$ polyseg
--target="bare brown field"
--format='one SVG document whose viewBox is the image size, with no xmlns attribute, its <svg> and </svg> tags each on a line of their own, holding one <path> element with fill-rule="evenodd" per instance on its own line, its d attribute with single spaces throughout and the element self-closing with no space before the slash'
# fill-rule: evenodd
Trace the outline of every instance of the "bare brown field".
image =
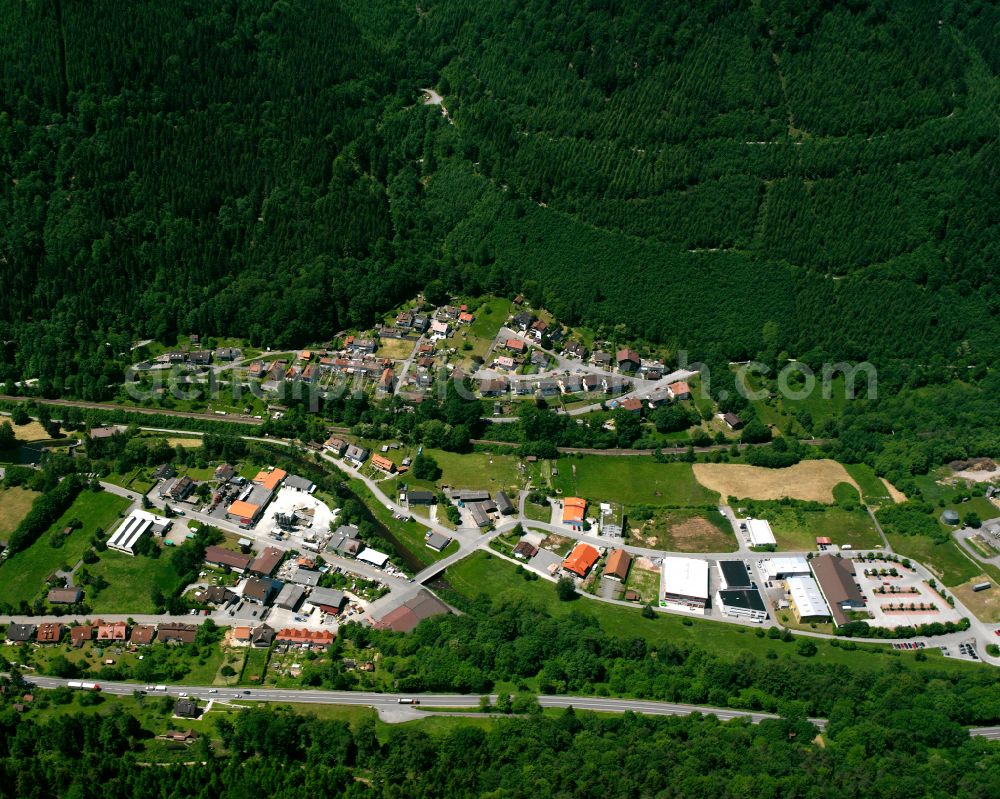
<svg viewBox="0 0 1000 799">
<path fill-rule="evenodd" d="M 730 499 L 745 498 L 749 499 L 774 500 L 786 497 L 828 503 L 833 503 L 833 487 L 839 483 L 846 482 L 861 490 L 842 465 L 831 459 L 804 461 L 787 468 L 775 469 L 738 464 L 693 464 L 694 476 L 702 485 Z"/>
<path fill-rule="evenodd" d="M 881 480 L 894 503 L 901 503 L 907 500 L 906 495 L 890 483 L 886 478 L 882 477 Z"/>
<path fill-rule="evenodd" d="M 31 508 L 33 502 L 39 493 L 19 486 L 0 490 L 0 535 L 4 536 L 14 530 Z"/>
<path fill-rule="evenodd" d="M 16 438 L 22 442 L 31 442 L 50 439 L 51 437 L 40 423 L 32 419 L 28 424 L 22 425 L 16 425 L 11 423 Z M 10 417 L 0 417 L 0 421 L 10 421 Z"/>
<path fill-rule="evenodd" d="M 993 578 L 985 574 L 981 574 L 966 582 L 956 586 L 951 589 L 955 596 L 980 620 L 989 623 L 994 623 L 1000 621 L 1000 589 Z M 982 582 L 989 582 L 991 587 L 983 591 L 976 592 L 972 590 L 972 586 Z"/>
</svg>

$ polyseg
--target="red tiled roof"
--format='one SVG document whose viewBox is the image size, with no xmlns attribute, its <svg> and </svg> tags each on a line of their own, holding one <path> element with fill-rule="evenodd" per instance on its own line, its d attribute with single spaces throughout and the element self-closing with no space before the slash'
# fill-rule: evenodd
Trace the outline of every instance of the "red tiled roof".
<svg viewBox="0 0 1000 799">
<path fill-rule="evenodd" d="M 274 490 L 287 473 L 281 469 L 274 469 L 269 472 L 263 470 L 259 472 L 253 480 L 253 482 L 257 483 L 269 490 Z"/>
<path fill-rule="evenodd" d="M 582 577 L 592 568 L 599 558 L 599 552 L 593 547 L 584 543 L 578 543 L 569 556 L 563 561 L 562 568 L 572 572 Z"/>
</svg>

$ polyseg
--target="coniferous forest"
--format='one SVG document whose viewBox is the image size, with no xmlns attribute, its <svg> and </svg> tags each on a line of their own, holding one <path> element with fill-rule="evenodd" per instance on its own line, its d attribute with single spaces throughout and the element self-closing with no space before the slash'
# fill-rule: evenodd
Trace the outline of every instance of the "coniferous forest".
<svg viewBox="0 0 1000 799">
<path fill-rule="evenodd" d="M 881 0 L 877 2 L 513 2 L 356 0 L 74 2 L 17 0 L 3 5 L 0 44 L 0 257 L 4 289 L 0 297 L 1 380 L 39 377 L 43 393 L 102 398 L 119 376 L 118 354 L 140 336 L 169 341 L 179 332 L 240 336 L 272 346 L 292 346 L 362 324 L 438 277 L 453 291 L 523 292 L 567 321 L 609 325 L 717 360 L 783 352 L 810 361 L 845 358 L 958 367 L 996 357 L 1000 316 L 995 264 L 999 253 L 1000 10 L 981 0 Z M 448 111 L 421 102 L 423 87 L 437 87 Z"/>
</svg>

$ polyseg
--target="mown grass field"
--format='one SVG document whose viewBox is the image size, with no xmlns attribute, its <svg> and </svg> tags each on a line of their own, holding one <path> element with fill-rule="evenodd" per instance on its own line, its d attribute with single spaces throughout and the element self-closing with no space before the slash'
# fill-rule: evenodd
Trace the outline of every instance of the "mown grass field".
<svg viewBox="0 0 1000 799">
<path fill-rule="evenodd" d="M 863 501 L 867 504 L 874 506 L 890 503 L 892 500 L 884 484 L 871 467 L 864 464 L 845 464 L 844 467 L 848 473 L 861 490 Z"/>
<path fill-rule="evenodd" d="M 816 536 L 829 536 L 837 546 L 849 545 L 855 549 L 882 547 L 883 542 L 865 509 L 849 511 L 833 505 L 819 510 L 811 510 L 800 507 L 783 505 L 777 502 L 754 502 L 754 515 L 769 520 L 779 550 L 796 551 L 810 551 L 816 549 Z"/>
<path fill-rule="evenodd" d="M 107 534 L 115 526 L 121 512 L 130 504 L 124 498 L 105 492 L 83 491 L 62 516 L 27 549 L 11 556 L 0 565 L 0 601 L 16 604 L 22 599 L 30 601 L 43 590 L 45 578 L 65 565 L 72 567 L 80 558 L 89 545 L 89 539 L 98 527 Z M 67 526 L 72 519 L 77 519 L 84 525 L 66 537 L 62 546 L 55 549 L 49 542 L 51 533 Z"/>
<path fill-rule="evenodd" d="M 378 357 L 396 360 L 405 360 L 413 351 L 416 345 L 416 341 L 402 339 L 382 338 L 377 353 Z"/>
<path fill-rule="evenodd" d="M 30 510 L 35 499 L 39 496 L 39 492 L 32 491 L 22 486 L 17 486 L 12 488 L 0 489 L 0 537 L 5 539 L 7 534 L 13 531 Z"/>
<path fill-rule="evenodd" d="M 795 644 L 756 636 L 753 628 L 702 619 L 694 619 L 658 612 L 655 619 L 643 619 L 640 607 L 631 608 L 582 597 L 565 603 L 558 599 L 553 583 L 546 580 L 527 581 L 516 573 L 515 566 L 480 550 L 448 569 L 444 577 L 452 591 L 468 601 L 482 592 L 497 601 L 527 599 L 543 607 L 556 618 L 578 612 L 593 616 L 606 632 L 621 638 L 642 637 L 653 645 L 671 644 L 697 647 L 733 659 L 743 651 L 763 656 L 772 651 L 778 656 L 795 657 Z M 817 659 L 846 665 L 859 669 L 885 669 L 889 658 L 897 657 L 888 644 L 859 645 L 853 652 L 829 645 L 830 641 L 816 639 Z M 931 649 L 925 662 L 914 661 L 912 655 L 900 655 L 909 668 L 929 668 L 949 670 L 963 668 L 984 669 L 989 667 L 950 661 Z"/>
<path fill-rule="evenodd" d="M 166 596 L 176 588 L 178 577 L 170 562 L 170 550 L 165 551 L 157 560 L 140 556 L 133 557 L 116 551 L 108 550 L 100 554 L 100 561 L 86 567 L 96 577 L 102 577 L 110 584 L 94 596 L 92 591 L 87 590 L 87 601 L 95 613 L 126 613 L 143 614 L 152 613 L 156 610 L 150 595 L 155 585 Z"/>
<path fill-rule="evenodd" d="M 909 536 L 887 533 L 887 537 L 891 547 L 897 554 L 917 560 L 930 569 L 947 586 L 955 586 L 973 579 L 983 571 L 983 567 L 974 562 L 971 557 L 963 552 L 954 540 L 949 540 L 943 543 L 936 543 L 928 536 Z"/>
<path fill-rule="evenodd" d="M 470 333 L 478 338 L 490 341 L 494 339 L 508 317 L 512 313 L 514 306 L 510 300 L 502 298 L 492 298 L 487 300 L 473 310 L 474 320 L 469 326 Z"/>
<path fill-rule="evenodd" d="M 565 496 L 580 496 L 591 501 L 609 501 L 629 505 L 660 505 L 683 506 L 706 505 L 717 503 L 720 496 L 697 481 L 690 463 L 659 463 L 650 458 L 630 456 L 624 457 L 589 455 L 576 458 L 561 458 L 557 463 L 558 474 L 552 476 L 552 485 Z"/>
</svg>

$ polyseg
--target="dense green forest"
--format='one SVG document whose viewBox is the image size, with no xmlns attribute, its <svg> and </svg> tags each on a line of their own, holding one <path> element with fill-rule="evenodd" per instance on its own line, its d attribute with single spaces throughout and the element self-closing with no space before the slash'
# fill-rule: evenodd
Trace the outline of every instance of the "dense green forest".
<svg viewBox="0 0 1000 799">
<path fill-rule="evenodd" d="M 856 0 L 848 4 L 767 2 L 499 2 L 476 6 L 455 0 L 354 2 L 193 2 L 108 0 L 98 16 L 84 3 L 18 1 L 3 6 L 0 63 L 0 212 L 7 223 L 0 234 L 2 378 L 41 377 L 44 392 L 99 397 L 120 378 L 121 356 L 137 336 L 171 341 L 178 333 L 237 334 L 257 343 L 293 345 L 360 324 L 439 276 L 453 291 L 523 291 L 564 319 L 608 326 L 724 359 L 773 352 L 877 360 L 942 358 L 947 363 L 982 361 L 997 352 L 1000 305 L 992 265 L 999 253 L 998 10 L 994 3 L 950 0 Z M 432 85 L 444 95 L 448 118 L 419 98 Z"/>
<path fill-rule="evenodd" d="M 797 797 L 854 798 L 868 797 L 943 796 L 967 799 L 996 795 L 1000 788 L 998 752 L 991 744 L 924 728 L 903 731 L 872 724 L 846 724 L 817 744 L 812 726 L 796 720 L 767 721 L 760 725 L 695 718 L 602 717 L 568 710 L 557 716 L 501 719 L 485 729 L 460 720 L 433 733 L 419 726 L 381 731 L 371 716 L 351 723 L 297 715 L 280 710 L 253 709 L 217 723 L 221 736 L 214 750 L 204 736 L 192 746 L 188 764 L 166 762 L 163 766 L 143 767 L 164 757 L 137 718 L 122 710 L 102 709 L 100 713 L 73 712 L 47 721 L 19 718 L 9 709 L 0 715 L 0 797 L 35 799 L 52 796 L 111 799 L 142 796 L 241 797 L 262 792 L 277 799 L 311 794 L 334 797 L 496 797 L 506 799 L 544 795 L 569 799 L 670 796 L 679 799 Z M 931 753 L 913 743 L 915 738 L 935 736 Z"/>
</svg>

